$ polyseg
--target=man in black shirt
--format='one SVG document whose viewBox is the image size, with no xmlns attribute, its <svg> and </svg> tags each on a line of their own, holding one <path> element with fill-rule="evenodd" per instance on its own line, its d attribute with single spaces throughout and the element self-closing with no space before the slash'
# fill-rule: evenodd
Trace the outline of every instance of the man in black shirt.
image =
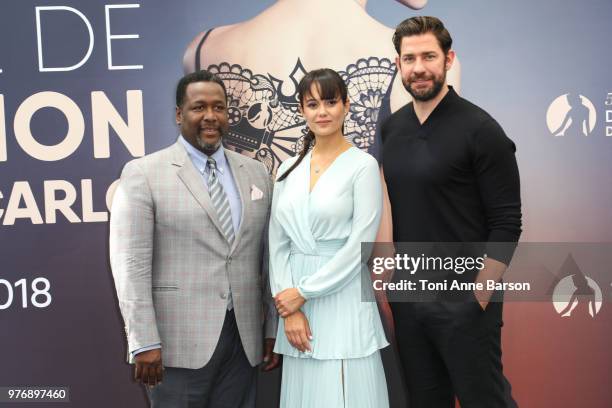
<svg viewBox="0 0 612 408">
<path fill-rule="evenodd" d="M 451 48 L 451 37 L 441 21 L 433 17 L 415 17 L 401 22 L 392 38 L 398 54 L 396 63 L 406 90 L 413 96 L 413 102 L 394 113 L 382 127 L 383 149 L 383 167 L 392 209 L 395 242 L 442 242 L 485 243 L 487 256 L 483 268 L 464 275 L 474 282 L 500 281 L 521 232 L 521 210 L 519 176 L 515 156 L 515 146 L 495 120 L 483 110 L 462 98 L 446 82 L 446 73 L 452 65 L 455 55 Z M 401 362 L 404 369 L 411 408 L 454 408 L 454 397 L 458 398 L 462 408 L 476 408 L 516 407 L 508 382 L 503 375 L 501 351 L 502 302 L 490 302 L 493 291 L 479 290 L 464 296 L 464 302 L 451 302 L 439 294 L 436 301 L 392 303 L 392 307 Z M 500 242 L 511 243 L 505 247 L 492 244 Z"/>
</svg>

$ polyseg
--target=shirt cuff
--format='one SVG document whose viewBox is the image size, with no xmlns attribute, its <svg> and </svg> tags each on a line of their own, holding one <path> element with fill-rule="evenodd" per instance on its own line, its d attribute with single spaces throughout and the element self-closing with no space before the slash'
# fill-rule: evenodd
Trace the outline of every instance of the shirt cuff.
<svg viewBox="0 0 612 408">
<path fill-rule="evenodd" d="M 131 352 L 131 355 L 132 359 L 138 354 L 143 353 L 141 352 L 149 351 L 155 349 L 160 349 L 161 347 L 161 343 L 157 343 L 155 344 L 139 348 Z"/>
</svg>

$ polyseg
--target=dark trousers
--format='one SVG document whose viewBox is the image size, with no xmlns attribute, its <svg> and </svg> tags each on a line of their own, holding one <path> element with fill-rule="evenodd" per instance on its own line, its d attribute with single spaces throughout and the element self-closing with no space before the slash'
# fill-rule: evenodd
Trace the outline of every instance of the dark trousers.
<svg viewBox="0 0 612 408">
<path fill-rule="evenodd" d="M 502 311 L 503 303 L 491 301 L 484 312 L 475 300 L 467 302 L 453 302 L 447 301 L 403 303 L 393 303 L 392 307 L 395 323 L 397 344 L 404 373 L 410 408 L 455 408 L 455 395 L 463 408 L 511 408 L 517 406 L 511 395 L 511 388 L 503 373 L 501 343 Z"/>
<path fill-rule="evenodd" d="M 245 354 L 239 335 L 233 311 L 228 311 L 224 323 L 218 343 L 211 359 L 205 366 L 199 369 L 190 369 L 165 367 L 163 382 L 159 385 L 151 389 L 147 389 L 152 408 L 255 408 L 256 368 L 251 366 Z"/>
</svg>

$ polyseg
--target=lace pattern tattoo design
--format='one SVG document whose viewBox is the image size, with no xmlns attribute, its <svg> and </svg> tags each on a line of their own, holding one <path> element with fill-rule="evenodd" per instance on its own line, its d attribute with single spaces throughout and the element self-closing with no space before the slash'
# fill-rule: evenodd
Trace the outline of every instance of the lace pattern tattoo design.
<svg viewBox="0 0 612 408">
<path fill-rule="evenodd" d="M 298 153 L 302 146 L 304 136 L 307 132 L 305 122 L 298 109 L 297 84 L 306 72 L 299 58 L 289 77 L 292 83 L 288 84 L 270 75 L 255 74 L 250 70 L 235 64 L 224 63 L 208 66 L 208 70 L 221 78 L 226 86 L 228 97 L 228 110 L 230 129 L 225 139 L 226 147 L 251 156 L 265 164 L 270 173 L 274 174 L 279 166 L 285 159 Z M 389 102 L 390 87 L 396 74 L 395 65 L 387 58 L 370 57 L 362 58 L 339 73 L 347 84 L 350 109 L 345 121 L 344 136 L 356 146 L 377 156 L 378 147 L 377 126 L 390 113 Z"/>
</svg>

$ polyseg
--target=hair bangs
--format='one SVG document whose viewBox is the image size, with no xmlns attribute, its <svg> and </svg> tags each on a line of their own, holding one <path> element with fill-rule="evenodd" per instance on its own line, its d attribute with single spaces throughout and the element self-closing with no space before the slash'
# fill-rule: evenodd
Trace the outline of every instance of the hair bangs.
<svg viewBox="0 0 612 408">
<path fill-rule="evenodd" d="M 319 95 L 322 100 L 331 100 L 339 97 L 344 102 L 347 98 L 347 92 L 346 85 L 340 76 L 335 71 L 328 69 L 320 69 L 309 72 L 300 82 L 298 88 L 298 92 L 300 104 L 302 104 L 307 96 L 312 96 L 311 93 L 312 87 L 315 86 Z"/>
</svg>

